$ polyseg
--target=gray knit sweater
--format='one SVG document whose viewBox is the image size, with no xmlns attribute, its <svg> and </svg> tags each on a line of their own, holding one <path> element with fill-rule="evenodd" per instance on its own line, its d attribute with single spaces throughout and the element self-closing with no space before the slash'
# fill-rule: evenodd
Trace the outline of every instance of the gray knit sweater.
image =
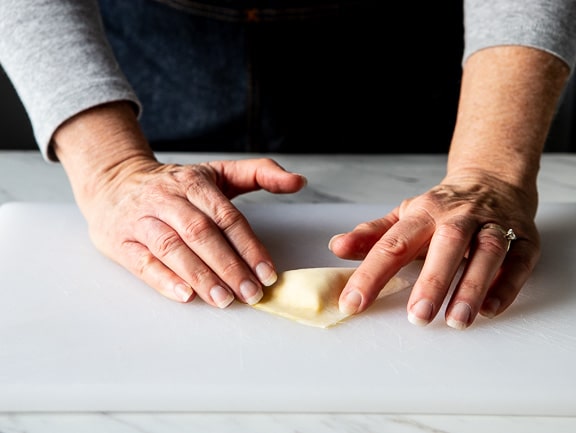
<svg viewBox="0 0 576 433">
<path fill-rule="evenodd" d="M 122 100 L 132 101 L 140 108 L 139 101 L 120 69 L 107 42 L 99 16 L 97 0 L 0 0 L 0 61 L 18 93 L 29 115 L 37 142 L 45 159 L 54 161 L 55 157 L 49 151 L 51 138 L 57 127 L 72 116 L 88 108 L 107 102 Z M 465 45 L 464 60 L 472 53 L 483 48 L 498 45 L 523 45 L 541 49 L 558 56 L 572 68 L 576 61 L 576 0 L 464 0 L 465 26 Z"/>
</svg>

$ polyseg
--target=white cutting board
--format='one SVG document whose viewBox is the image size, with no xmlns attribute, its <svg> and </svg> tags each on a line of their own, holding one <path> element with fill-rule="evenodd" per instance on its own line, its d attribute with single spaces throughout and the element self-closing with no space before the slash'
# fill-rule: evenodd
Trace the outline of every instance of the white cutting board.
<svg viewBox="0 0 576 433">
<path fill-rule="evenodd" d="M 9 203 L 0 207 L 0 411 L 156 411 L 347 412 L 549 415 L 576 416 L 576 204 L 542 204 L 538 219 L 545 249 L 541 263 L 515 303 L 504 315 L 492 321 L 480 317 L 468 331 L 457 331 L 445 326 L 442 314 L 427 328 L 414 327 L 406 319 L 405 307 L 409 289 L 380 301 L 366 312 L 331 329 L 311 328 L 237 303 L 222 311 L 198 301 L 184 305 L 169 301 L 96 252 L 89 241 L 83 220 L 73 204 Z M 356 223 L 382 215 L 390 209 L 385 206 L 344 204 L 274 204 L 241 206 L 260 235 L 269 246 L 281 270 L 298 267 L 351 265 L 332 256 L 325 246 L 333 234 L 351 229 Z M 419 268 L 412 266 L 403 273 L 412 279 Z"/>
</svg>

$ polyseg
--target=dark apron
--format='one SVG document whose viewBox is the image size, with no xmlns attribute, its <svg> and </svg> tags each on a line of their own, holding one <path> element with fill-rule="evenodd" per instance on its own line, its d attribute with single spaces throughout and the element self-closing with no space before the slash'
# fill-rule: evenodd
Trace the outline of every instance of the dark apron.
<svg viewBox="0 0 576 433">
<path fill-rule="evenodd" d="M 143 103 L 142 127 L 155 150 L 184 151 L 243 151 L 299 153 L 434 153 L 447 151 L 453 130 L 458 96 L 463 42 L 461 2 L 406 2 L 401 6 L 391 6 L 384 0 L 362 1 L 241 1 L 133 0 L 129 2 L 99 0 L 106 30 L 121 67 Z"/>
</svg>

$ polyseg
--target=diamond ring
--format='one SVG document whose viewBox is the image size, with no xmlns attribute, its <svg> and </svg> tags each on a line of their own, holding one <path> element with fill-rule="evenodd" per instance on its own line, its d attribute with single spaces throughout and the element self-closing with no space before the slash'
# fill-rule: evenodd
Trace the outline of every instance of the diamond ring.
<svg viewBox="0 0 576 433">
<path fill-rule="evenodd" d="M 490 229 L 494 229 L 501 233 L 507 241 L 507 246 L 506 251 L 508 251 L 510 247 L 511 242 L 517 239 L 517 235 L 515 233 L 511 228 L 506 230 L 501 226 L 497 224 L 493 223 L 487 223 L 481 227 L 481 230 Z"/>
</svg>

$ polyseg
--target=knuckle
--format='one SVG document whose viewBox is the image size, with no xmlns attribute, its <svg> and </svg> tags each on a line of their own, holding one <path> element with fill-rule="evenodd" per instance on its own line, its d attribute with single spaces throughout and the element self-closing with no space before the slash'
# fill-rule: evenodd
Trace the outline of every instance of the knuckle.
<svg viewBox="0 0 576 433">
<path fill-rule="evenodd" d="M 232 260 L 228 262 L 223 264 L 223 266 L 222 270 L 223 276 L 236 275 L 240 275 L 243 271 L 244 273 L 244 267 L 241 262 L 240 262 L 236 260 Z"/>
<path fill-rule="evenodd" d="M 444 294 L 448 289 L 450 282 L 443 279 L 439 278 L 437 274 L 429 274 L 425 275 L 421 275 L 419 278 L 419 284 L 427 290 L 435 294 Z"/>
<path fill-rule="evenodd" d="M 385 236 L 378 242 L 376 247 L 380 254 L 386 256 L 397 257 L 401 257 L 408 253 L 410 248 L 408 240 L 405 236 L 397 234 L 398 235 L 391 235 Z"/>
<path fill-rule="evenodd" d="M 213 229 L 213 223 L 208 218 L 202 217 L 198 217 L 191 221 L 184 227 L 183 232 L 183 236 L 187 239 L 197 241 L 201 241 L 206 238 L 208 233 Z"/>
<path fill-rule="evenodd" d="M 133 273 L 135 273 L 138 277 L 142 278 L 147 275 L 148 271 L 152 265 L 154 259 L 152 255 L 143 253 L 133 254 L 133 262 L 131 268 Z"/>
<path fill-rule="evenodd" d="M 203 267 L 199 267 L 199 268 L 191 270 L 187 279 L 189 284 L 193 287 L 201 287 L 203 282 L 210 280 L 211 276 L 211 269 Z"/>
<path fill-rule="evenodd" d="M 182 241 L 176 232 L 171 231 L 162 234 L 153 241 L 152 247 L 154 254 L 160 257 L 166 256 L 178 249 L 182 245 Z"/>
<path fill-rule="evenodd" d="M 469 232 L 467 225 L 462 222 L 456 221 L 455 222 L 445 223 L 438 226 L 434 235 L 437 237 L 456 243 L 464 242 L 468 237 L 467 233 Z"/>
<path fill-rule="evenodd" d="M 485 251 L 491 254 L 500 255 L 505 255 L 507 248 L 507 243 L 508 241 L 501 236 L 491 234 L 487 235 L 482 235 L 478 237 L 477 245 L 477 249 L 480 250 Z"/>
<path fill-rule="evenodd" d="M 461 282 L 460 287 L 460 291 L 463 291 L 468 294 L 468 296 L 474 297 L 480 294 L 485 293 L 486 289 L 486 285 L 474 279 L 466 279 Z M 468 302 L 469 304 L 472 302 Z"/>
<path fill-rule="evenodd" d="M 245 219 L 243 215 L 233 206 L 221 206 L 217 211 L 215 215 L 215 222 L 224 230 L 230 229 L 238 226 L 244 223 Z"/>
</svg>

